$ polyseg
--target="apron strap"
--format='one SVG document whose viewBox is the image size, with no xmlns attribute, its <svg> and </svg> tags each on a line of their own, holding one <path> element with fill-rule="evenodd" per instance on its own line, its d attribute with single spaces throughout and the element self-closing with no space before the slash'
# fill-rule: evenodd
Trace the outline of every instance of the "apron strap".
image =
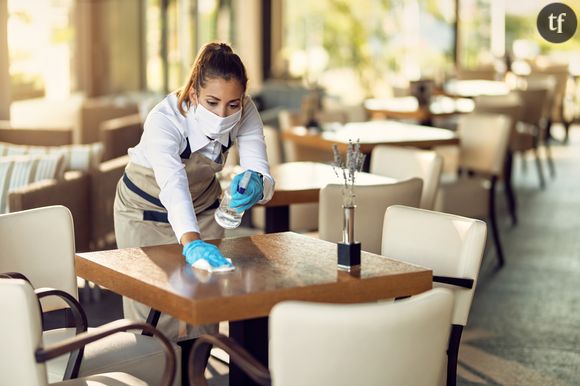
<svg viewBox="0 0 580 386">
<path fill-rule="evenodd" d="M 191 149 L 189 141 L 187 137 L 186 138 L 186 143 L 187 141 L 186 147 L 182 153 L 180 154 L 180 158 L 183 159 L 189 159 L 191 155 Z"/>
<path fill-rule="evenodd" d="M 128 188 L 133 192 L 147 201 L 153 204 L 162 208 L 165 208 L 159 199 L 149 194 L 141 189 L 132 182 L 124 172 L 123 177 L 123 181 Z"/>
</svg>

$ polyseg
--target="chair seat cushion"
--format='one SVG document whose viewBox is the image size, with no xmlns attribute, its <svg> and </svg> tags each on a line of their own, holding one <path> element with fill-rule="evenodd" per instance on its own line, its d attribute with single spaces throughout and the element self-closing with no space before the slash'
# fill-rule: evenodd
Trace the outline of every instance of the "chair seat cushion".
<svg viewBox="0 0 580 386">
<path fill-rule="evenodd" d="M 145 382 L 136 378 L 130 374 L 117 372 L 110 372 L 112 373 L 107 373 L 90 376 L 51 384 L 51 385 L 66 386 L 106 386 L 145 386 L 149 385 Z"/>
<path fill-rule="evenodd" d="M 158 384 L 165 365 L 165 359 L 162 346 L 155 338 L 127 332 L 121 332 L 86 345 L 79 373 L 79 378 L 94 374 L 119 371 L 130 374 L 151 384 Z M 47 369 L 49 382 L 61 381 L 67 365 L 69 355 L 64 355 L 47 362 Z M 75 330 L 71 328 L 49 330 L 43 333 L 43 341 L 45 346 L 57 343 L 67 338 L 74 336 Z M 179 346 L 174 345 L 178 359 L 181 355 Z"/>
</svg>

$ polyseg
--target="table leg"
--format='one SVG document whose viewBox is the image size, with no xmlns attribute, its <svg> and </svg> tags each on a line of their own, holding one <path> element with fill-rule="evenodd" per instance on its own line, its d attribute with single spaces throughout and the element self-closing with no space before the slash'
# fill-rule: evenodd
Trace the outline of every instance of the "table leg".
<svg viewBox="0 0 580 386">
<path fill-rule="evenodd" d="M 366 153 L 365 156 L 362 168 L 361 172 L 370 173 L 370 169 L 371 153 Z"/>
<path fill-rule="evenodd" d="M 241 345 L 255 358 L 268 368 L 268 317 L 262 317 L 241 321 L 229 322 L 229 336 L 234 340 Z M 237 365 L 230 360 L 229 369 L 229 386 L 257 386 Z"/>
<path fill-rule="evenodd" d="M 433 127 L 434 126 L 433 121 L 433 116 L 429 113 L 422 119 L 419 122 L 420 125 Z"/>
<path fill-rule="evenodd" d="M 290 222 L 289 215 L 289 206 L 279 206 L 275 207 L 265 207 L 266 216 L 265 223 L 265 232 L 268 233 L 284 232 L 289 231 L 289 226 Z"/>
<path fill-rule="evenodd" d="M 508 150 L 505 161 L 504 168 L 504 188 L 508 204 L 508 209 L 510 213 L 512 220 L 512 225 L 517 225 L 517 203 L 515 193 L 513 187 L 512 181 L 513 159 L 513 152 L 510 150 Z"/>
</svg>

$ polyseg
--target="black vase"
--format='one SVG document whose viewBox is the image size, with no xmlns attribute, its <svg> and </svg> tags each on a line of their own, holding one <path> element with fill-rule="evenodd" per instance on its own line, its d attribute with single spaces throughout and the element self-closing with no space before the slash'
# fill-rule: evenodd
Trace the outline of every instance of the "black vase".
<svg viewBox="0 0 580 386">
<path fill-rule="evenodd" d="M 360 266 L 361 262 L 361 243 L 354 241 L 354 218 L 356 206 L 343 207 L 343 238 L 342 242 L 337 243 L 338 267 L 340 269 L 349 271 L 354 268 Z"/>
</svg>

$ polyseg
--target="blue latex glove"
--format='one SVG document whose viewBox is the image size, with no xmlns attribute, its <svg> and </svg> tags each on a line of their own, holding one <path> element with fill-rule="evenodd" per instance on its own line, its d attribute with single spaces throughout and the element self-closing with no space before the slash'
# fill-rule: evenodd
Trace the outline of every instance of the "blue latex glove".
<svg viewBox="0 0 580 386">
<path fill-rule="evenodd" d="M 232 267 L 233 265 L 222 255 L 220 251 L 215 245 L 207 243 L 201 240 L 195 240 L 188 243 L 183 247 L 183 254 L 186 258 L 186 262 L 191 265 L 201 259 L 206 260 L 212 268 L 216 268 L 224 266 Z"/>
<path fill-rule="evenodd" d="M 253 170 L 249 170 L 251 173 L 251 177 L 245 190 L 242 194 L 238 189 L 243 176 L 245 172 L 236 175 L 233 179 L 230 187 L 231 191 L 231 196 L 230 207 L 234 208 L 239 213 L 250 208 L 263 198 L 263 181 L 261 175 Z"/>
</svg>

